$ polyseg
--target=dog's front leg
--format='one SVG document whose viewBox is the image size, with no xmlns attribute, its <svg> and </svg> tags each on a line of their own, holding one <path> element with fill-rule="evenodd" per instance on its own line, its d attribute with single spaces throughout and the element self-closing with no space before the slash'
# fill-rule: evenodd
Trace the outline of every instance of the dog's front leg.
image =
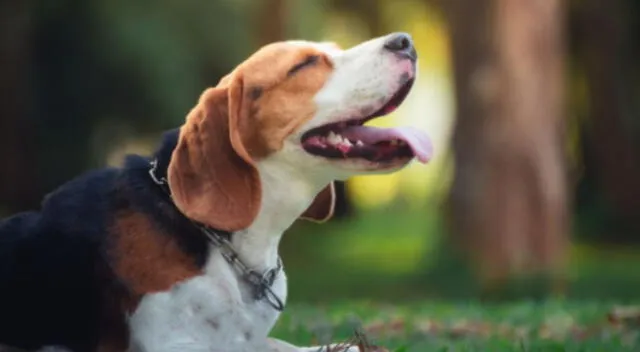
<svg viewBox="0 0 640 352">
<path fill-rule="evenodd" d="M 359 347 L 355 345 L 350 345 L 334 344 L 327 346 L 300 347 L 295 346 L 283 341 L 275 339 L 269 339 L 268 344 L 269 342 L 270 352 L 375 352 L 375 350 L 369 351 L 361 351 Z"/>
</svg>

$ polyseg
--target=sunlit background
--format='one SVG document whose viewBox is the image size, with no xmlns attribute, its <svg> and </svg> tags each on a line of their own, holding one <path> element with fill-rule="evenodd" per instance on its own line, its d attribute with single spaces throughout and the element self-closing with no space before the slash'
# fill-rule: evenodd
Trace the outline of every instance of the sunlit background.
<svg viewBox="0 0 640 352">
<path fill-rule="evenodd" d="M 0 115 L 0 215 L 38 207 L 41 198 L 61 183 L 90 168 L 120 164 L 125 153 L 151 153 L 162 130 L 178 127 L 202 91 L 265 43 L 285 39 L 331 40 L 345 48 L 388 32 L 405 31 L 413 35 L 419 54 L 419 78 L 404 105 L 392 115 L 370 123 L 379 126 L 412 125 L 427 131 L 434 142 L 435 158 L 427 165 L 412 165 L 394 175 L 354 177 L 342 189 L 337 217 L 325 226 L 299 222 L 286 234 L 281 247 L 289 277 L 291 301 L 313 302 L 352 298 L 396 301 L 430 298 L 500 298 L 562 296 L 592 298 L 631 299 L 640 297 L 640 187 L 640 14 L 638 1 L 538 1 L 538 5 L 502 6 L 494 18 L 478 10 L 485 1 L 379 0 L 304 0 L 130 1 L 126 0 L 38 1 L 4 1 L 0 8 L 0 36 L 2 101 Z"/>
</svg>

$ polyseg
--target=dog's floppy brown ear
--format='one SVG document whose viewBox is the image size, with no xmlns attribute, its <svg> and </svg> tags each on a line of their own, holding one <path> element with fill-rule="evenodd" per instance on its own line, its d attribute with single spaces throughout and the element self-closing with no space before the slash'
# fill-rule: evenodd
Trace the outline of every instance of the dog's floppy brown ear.
<svg viewBox="0 0 640 352">
<path fill-rule="evenodd" d="M 168 169 L 168 181 L 175 204 L 182 213 L 191 219 L 220 230 L 234 231 L 246 228 L 253 222 L 259 210 L 261 199 L 261 186 L 258 173 L 253 161 L 242 144 L 242 140 L 238 126 L 238 104 L 236 90 L 226 86 L 207 89 L 202 95 L 197 105 L 189 114 L 185 123 L 181 129 L 178 143 L 173 153 Z"/>
<path fill-rule="evenodd" d="M 327 186 L 317 195 L 312 203 L 300 217 L 302 219 L 318 222 L 326 222 L 333 216 L 334 212 L 336 197 L 335 193 L 334 182 L 332 182 Z"/>
</svg>

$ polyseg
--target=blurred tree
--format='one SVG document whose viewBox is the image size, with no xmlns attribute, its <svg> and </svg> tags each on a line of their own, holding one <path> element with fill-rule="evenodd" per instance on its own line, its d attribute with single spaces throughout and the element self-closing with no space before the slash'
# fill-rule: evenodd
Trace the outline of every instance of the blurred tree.
<svg viewBox="0 0 640 352">
<path fill-rule="evenodd" d="M 467 250 L 485 284 L 498 284 L 513 274 L 524 270 L 555 269 L 561 264 L 567 239 L 567 203 L 563 154 L 563 13 L 561 0 L 538 1 L 522 0 L 452 0 L 443 2 L 451 27 L 457 101 L 457 120 L 454 133 L 455 175 L 450 197 L 451 225 L 456 238 Z"/>
<path fill-rule="evenodd" d="M 76 0 L 49 1 L 36 0 L 24 2 L 2 1 L 2 32 L 0 39 L 3 61 L 0 68 L 3 103 L 0 109 L 0 160 L 4 169 L 0 174 L 0 206 L 11 212 L 37 207 L 43 195 L 88 168 L 102 166 L 109 153 L 122 141 L 178 126 L 202 89 L 212 85 L 259 45 L 303 34 L 303 38 L 312 39 L 321 31 L 308 25 L 321 23 L 322 2 L 312 1 L 268 0 L 257 4 L 250 2 L 197 2 L 104 0 L 91 2 Z M 350 208 L 343 185 L 339 185 L 338 216 L 346 214 Z"/>
<path fill-rule="evenodd" d="M 108 153 L 123 139 L 178 126 L 205 86 L 212 85 L 242 57 L 249 53 L 250 43 L 243 9 L 240 5 L 227 2 L 189 3 L 105 0 L 101 1 L 66 0 L 58 1 L 0 1 L 1 23 L 0 46 L 3 60 L 0 64 L 0 72 L 3 101 L 0 110 L 0 205 L 10 212 L 37 207 L 44 194 L 90 167 L 102 166 Z"/>
<path fill-rule="evenodd" d="M 24 210 L 38 201 L 38 191 L 33 187 L 36 183 L 34 179 L 36 166 L 34 156 L 35 151 L 33 137 L 33 129 L 30 111 L 31 76 L 29 72 L 29 63 L 31 59 L 31 53 L 30 38 L 32 34 L 33 19 L 30 2 L 24 1 L 0 1 L 0 63 L 0 209 L 0 216 L 3 206 L 10 210 Z"/>
<path fill-rule="evenodd" d="M 586 77 L 587 88 L 586 118 L 581 126 L 583 130 L 583 149 L 585 172 L 580 185 L 579 201 L 582 209 L 586 204 L 603 204 L 596 215 L 602 223 L 597 227 L 599 241 L 639 242 L 640 219 L 637 215 L 640 208 L 640 146 L 637 142 L 640 137 L 640 106 L 638 98 L 640 91 L 640 44 L 637 39 L 640 34 L 640 6 L 636 0 L 614 0 L 608 1 L 586 0 L 574 3 L 575 24 L 572 38 L 575 42 L 576 58 Z"/>
<path fill-rule="evenodd" d="M 256 35 L 260 46 L 274 42 L 288 39 L 287 27 L 288 11 L 289 10 L 287 0 L 263 0 L 260 6 L 257 7 L 258 18 L 257 22 Z"/>
</svg>

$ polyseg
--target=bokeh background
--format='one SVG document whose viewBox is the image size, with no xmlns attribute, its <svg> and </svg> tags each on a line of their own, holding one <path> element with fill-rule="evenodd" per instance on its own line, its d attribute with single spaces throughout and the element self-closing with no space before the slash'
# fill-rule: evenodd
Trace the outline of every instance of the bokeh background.
<svg viewBox="0 0 640 352">
<path fill-rule="evenodd" d="M 357 177 L 341 185 L 337 217 L 326 225 L 297 223 L 285 236 L 281 246 L 290 279 L 291 302 L 329 302 L 346 298 L 398 302 L 425 299 L 503 299 L 557 297 L 630 300 L 640 298 L 640 1 L 634 0 L 212 0 L 204 1 L 140 0 L 2 0 L 0 8 L 0 216 L 38 207 L 43 195 L 84 170 L 120 163 L 125 153 L 150 153 L 162 131 L 179 126 L 203 89 L 211 85 L 264 43 L 285 39 L 331 40 L 346 48 L 367 39 L 397 30 L 412 33 L 420 55 L 418 83 L 404 105 L 391 116 L 374 121 L 373 125 L 414 125 L 427 131 L 434 141 L 436 156 L 429 165 L 413 165 L 394 175 Z"/>
</svg>

